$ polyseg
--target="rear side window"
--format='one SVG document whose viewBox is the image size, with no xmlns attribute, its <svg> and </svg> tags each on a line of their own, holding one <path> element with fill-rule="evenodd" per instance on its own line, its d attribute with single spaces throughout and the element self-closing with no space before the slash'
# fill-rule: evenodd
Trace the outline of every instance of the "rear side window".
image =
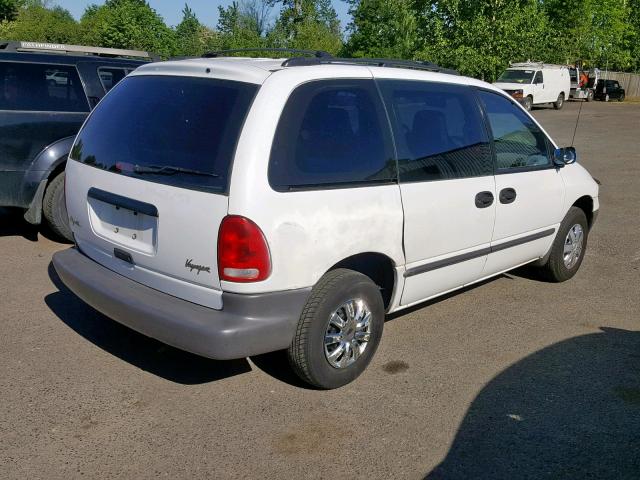
<svg viewBox="0 0 640 480">
<path fill-rule="evenodd" d="M 123 79 L 130 71 L 122 68 L 98 67 L 98 75 L 101 83 L 106 93 L 107 92 Z"/>
<path fill-rule="evenodd" d="M 275 190 L 284 191 L 291 189 L 345 184 L 382 182 L 396 180 L 396 170 L 384 110 L 372 80 L 326 80 L 307 83 L 297 88 L 291 95 L 285 106 L 278 125 L 272 148 L 269 171 L 269 182 Z"/>
<path fill-rule="evenodd" d="M 75 66 L 0 62 L 0 110 L 28 111 L 67 112 L 89 112 L 89 107 L 85 94 Z"/>
<path fill-rule="evenodd" d="M 474 93 L 469 87 L 430 82 L 385 80 L 379 82 L 390 114 L 399 157 L 398 164 L 400 182 L 441 180 L 489 175 L 493 175 L 493 160 L 488 137 Z"/>
<path fill-rule="evenodd" d="M 508 99 L 501 95 L 485 91 L 479 91 L 480 98 L 484 106 L 493 136 L 497 162 L 497 171 L 516 171 L 524 169 L 546 167 L 551 165 L 547 140 L 545 135 L 530 117 Z"/>
<path fill-rule="evenodd" d="M 132 76 L 124 79 L 99 104 L 79 134 L 71 153 L 72 159 L 115 173 L 180 187 L 216 191 L 226 191 L 230 167 L 239 135 L 245 118 L 258 87 L 252 84 L 204 78 L 164 76 Z"/>
</svg>

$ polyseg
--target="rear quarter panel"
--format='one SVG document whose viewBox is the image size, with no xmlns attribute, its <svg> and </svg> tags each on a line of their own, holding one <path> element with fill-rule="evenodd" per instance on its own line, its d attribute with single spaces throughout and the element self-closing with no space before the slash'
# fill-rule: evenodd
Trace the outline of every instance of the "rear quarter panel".
<svg viewBox="0 0 640 480">
<path fill-rule="evenodd" d="M 243 293 L 267 292 L 313 286 L 324 273 L 341 260 L 355 254 L 369 252 L 381 253 L 389 257 L 397 267 L 403 266 L 402 233 L 403 211 L 398 185 L 390 185 L 289 192 L 275 192 L 268 183 L 268 168 L 271 145 L 282 110 L 291 92 L 302 83 L 323 78 L 371 78 L 371 72 L 365 67 L 336 67 L 323 66 L 298 68 L 276 72 L 265 81 L 246 120 L 236 153 L 230 185 L 229 214 L 243 215 L 254 221 L 263 231 L 269 245 L 272 263 L 272 274 L 265 281 L 245 284 L 221 282 L 222 290 Z"/>
</svg>

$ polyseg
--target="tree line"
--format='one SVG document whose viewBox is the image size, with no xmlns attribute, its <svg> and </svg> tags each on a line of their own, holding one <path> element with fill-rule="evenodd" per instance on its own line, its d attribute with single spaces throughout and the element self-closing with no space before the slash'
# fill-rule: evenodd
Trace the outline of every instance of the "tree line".
<svg viewBox="0 0 640 480">
<path fill-rule="evenodd" d="M 338 55 L 428 60 L 472 76 L 491 81 L 512 61 L 537 60 L 555 63 L 572 63 L 579 59 L 589 66 L 625 71 L 640 71 L 640 0 L 348 0 L 351 23 L 342 27 L 330 0 L 241 0 L 219 8 L 219 20 L 214 28 L 203 24 L 187 4 L 183 7 L 181 23 L 171 28 L 145 0 L 107 0 L 103 5 L 89 5 L 78 22 L 68 11 L 45 0 L 0 0 L 0 39 L 79 44 L 149 50 L 165 58 L 180 56 L 196 56 L 208 51 L 261 47 L 278 48 L 319 49 Z"/>
</svg>

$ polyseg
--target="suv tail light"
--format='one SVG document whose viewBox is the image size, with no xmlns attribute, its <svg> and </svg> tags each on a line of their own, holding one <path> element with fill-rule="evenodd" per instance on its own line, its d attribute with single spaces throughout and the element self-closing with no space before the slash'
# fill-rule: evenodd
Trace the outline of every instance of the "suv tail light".
<svg viewBox="0 0 640 480">
<path fill-rule="evenodd" d="M 221 224 L 218 236 L 218 271 L 220 280 L 235 282 L 254 282 L 264 280 L 269 276 L 271 269 L 271 262 L 269 250 L 264 234 L 256 224 L 247 218 L 240 216 L 231 215 L 224 218 Z"/>
</svg>

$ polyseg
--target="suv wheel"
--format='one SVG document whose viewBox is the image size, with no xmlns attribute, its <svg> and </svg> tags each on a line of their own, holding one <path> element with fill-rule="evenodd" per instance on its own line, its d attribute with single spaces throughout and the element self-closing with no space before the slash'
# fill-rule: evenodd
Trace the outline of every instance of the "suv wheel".
<svg viewBox="0 0 640 480">
<path fill-rule="evenodd" d="M 559 110 L 563 107 L 565 96 L 564 98 L 564 93 L 560 93 L 558 97 L 556 102 L 553 103 L 553 105 L 554 109 Z"/>
<path fill-rule="evenodd" d="M 528 111 L 531 111 L 532 107 L 532 97 L 528 96 L 523 100 L 523 104 L 524 108 Z"/>
<path fill-rule="evenodd" d="M 625 94 L 623 93 L 621 93 L 618 99 L 619 102 L 623 102 L 625 98 Z"/>
<path fill-rule="evenodd" d="M 587 245 L 588 231 L 588 224 L 584 211 L 576 207 L 571 207 L 560 226 L 556 237 L 554 241 L 547 261 L 542 267 L 542 274 L 548 280 L 554 282 L 563 282 L 573 277 L 580 267 L 584 257 Z"/>
<path fill-rule="evenodd" d="M 382 297 L 378 288 L 369 277 L 355 271 L 344 269 L 336 269 L 325 274 L 314 287 L 301 315 L 293 341 L 288 350 L 290 364 L 299 377 L 309 384 L 325 389 L 338 388 L 356 379 L 368 366 L 378 346 L 383 330 L 385 313 Z"/>
<path fill-rule="evenodd" d="M 72 233 L 68 223 L 68 218 L 64 193 L 64 189 L 65 173 L 63 172 L 51 180 L 46 188 L 43 200 L 43 214 L 48 225 L 54 233 L 65 240 L 72 241 Z"/>
</svg>

